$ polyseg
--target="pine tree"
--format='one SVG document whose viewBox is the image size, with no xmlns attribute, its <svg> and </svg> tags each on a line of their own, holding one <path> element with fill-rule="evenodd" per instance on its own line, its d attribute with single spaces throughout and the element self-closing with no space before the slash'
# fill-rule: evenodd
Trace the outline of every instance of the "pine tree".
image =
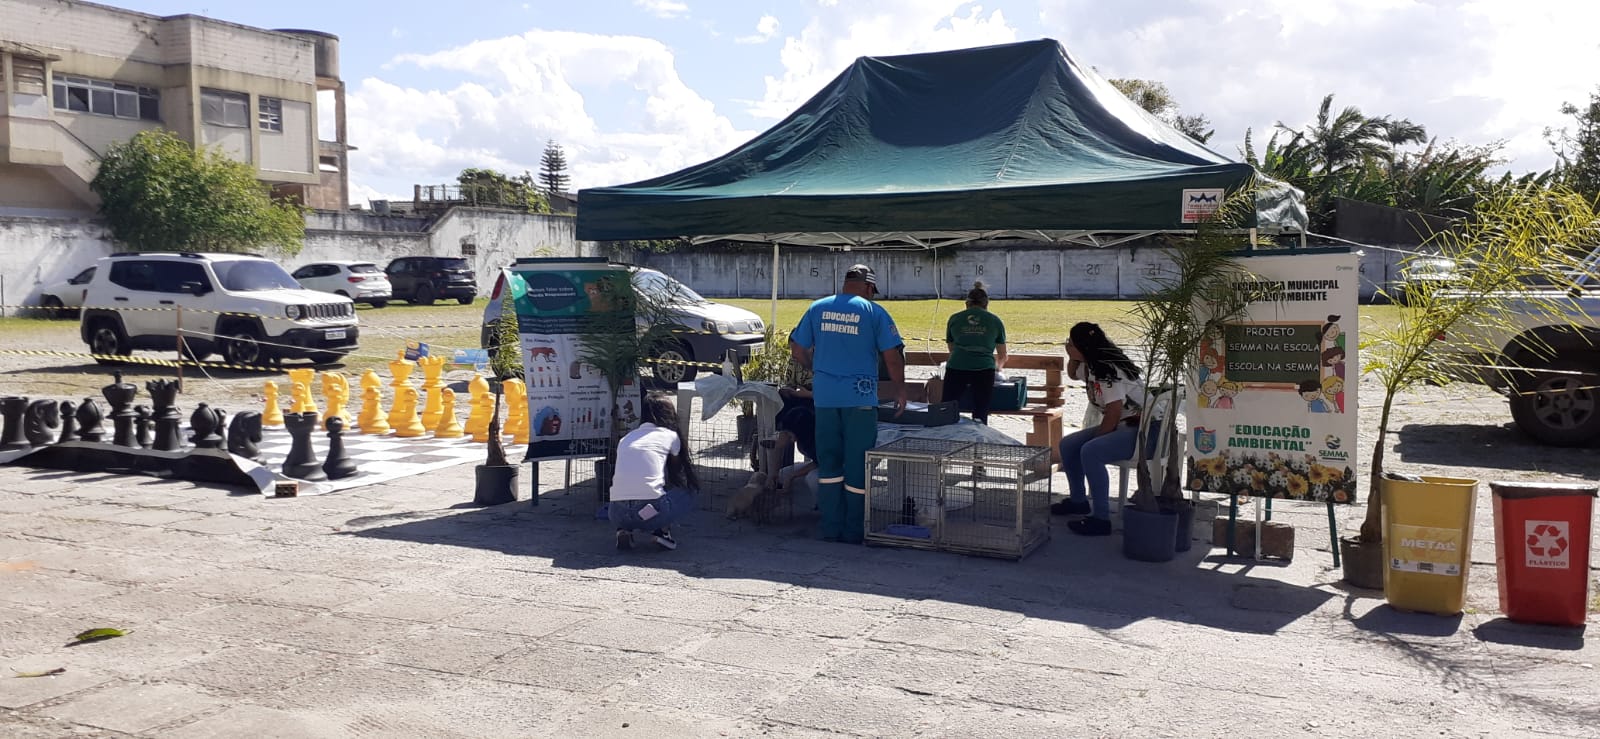
<svg viewBox="0 0 1600 739">
<path fill-rule="evenodd" d="M 541 161 L 541 170 L 539 178 L 548 195 L 554 195 L 566 192 L 569 182 L 566 159 L 562 146 L 550 139 L 543 153 Z"/>
</svg>

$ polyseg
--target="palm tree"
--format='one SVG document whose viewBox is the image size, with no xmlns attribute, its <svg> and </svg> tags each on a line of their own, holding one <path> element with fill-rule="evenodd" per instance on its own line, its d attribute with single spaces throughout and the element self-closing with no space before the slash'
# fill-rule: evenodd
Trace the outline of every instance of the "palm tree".
<svg viewBox="0 0 1600 739">
<path fill-rule="evenodd" d="M 1384 156 L 1388 153 L 1384 146 L 1384 119 L 1368 118 L 1353 106 L 1346 107 L 1333 116 L 1331 108 L 1334 96 L 1331 92 L 1323 99 L 1315 122 L 1305 133 L 1308 145 L 1314 150 L 1317 164 L 1321 167 L 1323 177 L 1330 177 L 1337 169 L 1359 161 L 1368 156 Z M 1291 133 L 1297 133 L 1281 122 L 1277 127 Z"/>
<path fill-rule="evenodd" d="M 1408 119 L 1400 118 L 1385 117 L 1377 119 L 1382 133 L 1382 137 L 1389 146 L 1389 159 L 1392 163 L 1396 159 L 1398 148 L 1403 145 L 1413 143 L 1421 144 L 1429 140 L 1424 126 L 1412 122 Z"/>
</svg>

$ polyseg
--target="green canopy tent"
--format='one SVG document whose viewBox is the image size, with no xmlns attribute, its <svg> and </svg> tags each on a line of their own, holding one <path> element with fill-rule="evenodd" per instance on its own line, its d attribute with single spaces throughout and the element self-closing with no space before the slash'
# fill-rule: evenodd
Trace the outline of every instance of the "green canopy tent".
<svg viewBox="0 0 1600 739">
<path fill-rule="evenodd" d="M 1058 42 L 1049 39 L 955 51 L 859 59 L 786 120 L 721 158 L 646 181 L 579 191 L 577 238 L 598 241 L 689 237 L 697 243 L 723 239 L 842 248 L 932 247 L 972 241 L 1014 238 L 1106 246 L 1153 233 L 1190 231 L 1225 194 L 1259 182 L 1252 228 L 1268 233 L 1304 233 L 1307 223 L 1301 193 L 1207 148 L 1134 105 L 1094 71 L 1075 62 Z"/>
</svg>

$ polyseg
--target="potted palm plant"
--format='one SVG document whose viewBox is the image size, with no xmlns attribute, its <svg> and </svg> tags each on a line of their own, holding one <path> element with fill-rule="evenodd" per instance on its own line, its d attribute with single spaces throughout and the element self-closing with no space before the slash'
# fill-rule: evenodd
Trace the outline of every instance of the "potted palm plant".
<svg viewBox="0 0 1600 739">
<path fill-rule="evenodd" d="M 1442 288 L 1414 292 L 1396 322 L 1368 327 L 1362 341 L 1363 371 L 1376 378 L 1384 393 L 1371 461 L 1367 507 L 1358 535 L 1340 539 L 1344 580 L 1356 586 L 1376 589 L 1384 587 L 1385 564 L 1383 511 L 1387 498 L 1401 490 L 1428 490 L 1418 482 L 1399 483 L 1386 477 L 1386 455 L 1390 417 L 1396 395 L 1425 383 L 1442 384 L 1485 370 L 1496 371 L 1506 347 L 1493 342 L 1492 337 L 1515 336 L 1523 349 L 1539 352 L 1543 338 L 1520 330 L 1520 325 L 1574 326 L 1571 301 L 1562 287 L 1570 286 L 1577 263 L 1569 247 L 1593 242 L 1597 234 L 1594 206 L 1581 195 L 1564 189 L 1511 185 L 1486 194 L 1465 221 L 1430 238 L 1439 255 L 1461 266 L 1454 279 Z M 1476 486 L 1457 481 L 1433 486 L 1439 502 L 1449 495 L 1472 495 Z M 1543 283 L 1557 289 L 1534 292 L 1519 289 L 1526 285 Z"/>
</svg>

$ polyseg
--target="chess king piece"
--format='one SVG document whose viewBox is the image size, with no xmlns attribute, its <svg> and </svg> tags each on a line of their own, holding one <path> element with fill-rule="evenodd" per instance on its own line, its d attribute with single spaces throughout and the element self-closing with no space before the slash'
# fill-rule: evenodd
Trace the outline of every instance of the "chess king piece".
<svg viewBox="0 0 1600 739">
<path fill-rule="evenodd" d="M 471 438 L 474 443 L 487 443 L 493 435 L 497 435 L 499 430 L 498 420 L 496 416 L 497 400 L 495 395 L 486 393 L 475 399 L 478 407 L 473 409 L 473 414 L 481 419 L 480 427 L 473 432 Z"/>
<path fill-rule="evenodd" d="M 413 438 L 425 436 L 428 430 L 422 423 L 417 410 L 419 394 L 417 389 L 408 384 L 398 389 L 399 395 L 394 404 L 390 422 L 395 429 L 395 435 L 400 438 Z M 394 413 L 399 413 L 399 423 L 395 423 Z"/>
<path fill-rule="evenodd" d="M 417 363 L 423 371 L 424 381 L 421 389 L 425 396 L 421 419 L 425 426 L 433 428 L 438 425 L 442 412 L 442 385 L 441 376 L 447 360 L 442 356 L 419 357 Z"/>
<path fill-rule="evenodd" d="M 489 383 L 480 375 L 474 375 L 473 379 L 468 383 L 469 396 L 469 414 L 468 419 L 464 427 L 464 431 L 475 439 L 486 434 L 488 423 L 488 410 L 492 405 L 492 399 L 489 392 Z M 483 404 L 483 398 L 491 398 L 488 405 Z"/>
<path fill-rule="evenodd" d="M 105 432 L 102 426 L 103 414 L 98 404 L 91 398 L 86 397 L 78 407 L 76 414 L 79 440 L 98 444 L 103 440 Z"/>
<path fill-rule="evenodd" d="M 284 425 L 283 411 L 280 406 L 278 383 L 271 381 L 266 381 L 263 387 L 265 398 L 265 408 L 262 414 L 262 425 L 268 427 L 278 427 Z"/>
<path fill-rule="evenodd" d="M 59 416 L 61 420 L 61 430 L 58 439 L 58 443 L 77 440 L 76 425 L 76 404 L 70 401 L 61 401 L 58 406 Z"/>
<path fill-rule="evenodd" d="M 188 440 L 198 449 L 220 449 L 226 440 L 221 433 L 225 427 L 225 413 L 220 409 L 214 409 L 203 402 L 198 404 L 190 419 L 191 435 Z"/>
<path fill-rule="evenodd" d="M 335 480 L 353 476 L 358 472 L 357 465 L 346 452 L 343 440 L 343 434 L 345 426 L 344 419 L 338 416 L 332 416 L 325 419 L 325 423 L 329 440 L 327 458 L 321 467 L 328 479 Z"/>
<path fill-rule="evenodd" d="M 317 459 L 312 443 L 311 435 L 320 420 L 317 413 L 290 413 L 285 415 L 285 425 L 292 439 L 291 448 L 283 463 L 282 471 L 285 476 L 308 481 L 320 481 L 328 479 Z"/>
<path fill-rule="evenodd" d="M 364 398 L 362 410 L 358 418 L 359 431 L 363 434 L 376 435 L 383 435 L 390 432 L 391 428 L 387 421 L 381 405 L 381 398 L 382 392 L 380 386 L 368 386 L 363 389 Z"/>
<path fill-rule="evenodd" d="M 315 381 L 315 370 L 310 368 L 285 370 L 289 377 L 292 401 L 290 412 L 297 413 L 320 413 L 311 394 L 311 389 Z M 300 396 L 297 385 L 305 385 L 305 392 Z"/>
<path fill-rule="evenodd" d="M 445 439 L 450 438 L 461 438 L 464 434 L 463 428 L 458 421 L 455 411 L 455 392 L 447 388 L 441 388 L 442 402 L 441 413 L 434 431 L 435 438 Z"/>
<path fill-rule="evenodd" d="M 23 420 L 24 435 L 29 446 L 34 447 L 46 446 L 55 439 L 60 425 L 59 406 L 55 400 L 39 399 L 28 403 Z"/>
<path fill-rule="evenodd" d="M 114 382 L 103 387 L 101 392 L 111 407 L 110 417 L 114 427 L 113 442 L 117 446 L 131 447 L 135 446 L 135 425 L 136 413 L 131 407 L 139 388 L 131 383 L 123 382 L 121 372 L 114 372 Z"/>
<path fill-rule="evenodd" d="M 0 399 L 0 413 L 4 419 L 4 428 L 0 435 L 0 451 L 17 451 L 31 448 L 24 427 L 24 417 L 28 407 L 29 398 L 20 396 L 8 396 Z"/>
<path fill-rule="evenodd" d="M 137 405 L 130 411 L 133 415 L 132 425 L 136 428 L 136 433 L 127 446 L 137 446 L 141 448 L 151 448 L 153 441 L 152 428 L 154 424 L 153 416 L 150 408 L 144 405 Z"/>
<path fill-rule="evenodd" d="M 245 411 L 234 415 L 227 432 L 227 449 L 231 454 L 254 460 L 260 456 L 258 445 L 262 438 L 262 414 L 252 411 Z"/>
<path fill-rule="evenodd" d="M 391 385 L 398 393 L 398 389 L 409 384 L 409 378 L 416 366 L 416 363 L 405 358 L 405 350 L 397 350 L 396 359 L 388 363 L 393 379 Z M 393 419 L 389 422 L 393 425 Z"/>
<path fill-rule="evenodd" d="M 345 427 L 349 428 L 350 422 L 347 405 L 349 400 L 350 387 L 347 379 L 343 374 L 335 372 L 321 372 L 322 392 L 328 407 L 323 417 L 323 427 L 327 428 L 327 421 L 334 417 L 339 417 L 344 423 Z"/>
<path fill-rule="evenodd" d="M 169 380 L 154 380 L 146 382 L 146 388 L 151 396 L 155 426 L 155 437 L 151 448 L 158 451 L 180 451 L 183 447 L 181 428 L 181 417 L 176 407 L 176 396 L 179 391 L 178 382 Z"/>
<path fill-rule="evenodd" d="M 528 420 L 527 393 L 525 384 L 522 380 L 513 378 L 505 381 L 503 385 L 505 400 L 508 406 L 507 420 L 504 432 L 513 437 L 513 443 L 522 444 L 528 443 L 529 424 Z"/>
</svg>

